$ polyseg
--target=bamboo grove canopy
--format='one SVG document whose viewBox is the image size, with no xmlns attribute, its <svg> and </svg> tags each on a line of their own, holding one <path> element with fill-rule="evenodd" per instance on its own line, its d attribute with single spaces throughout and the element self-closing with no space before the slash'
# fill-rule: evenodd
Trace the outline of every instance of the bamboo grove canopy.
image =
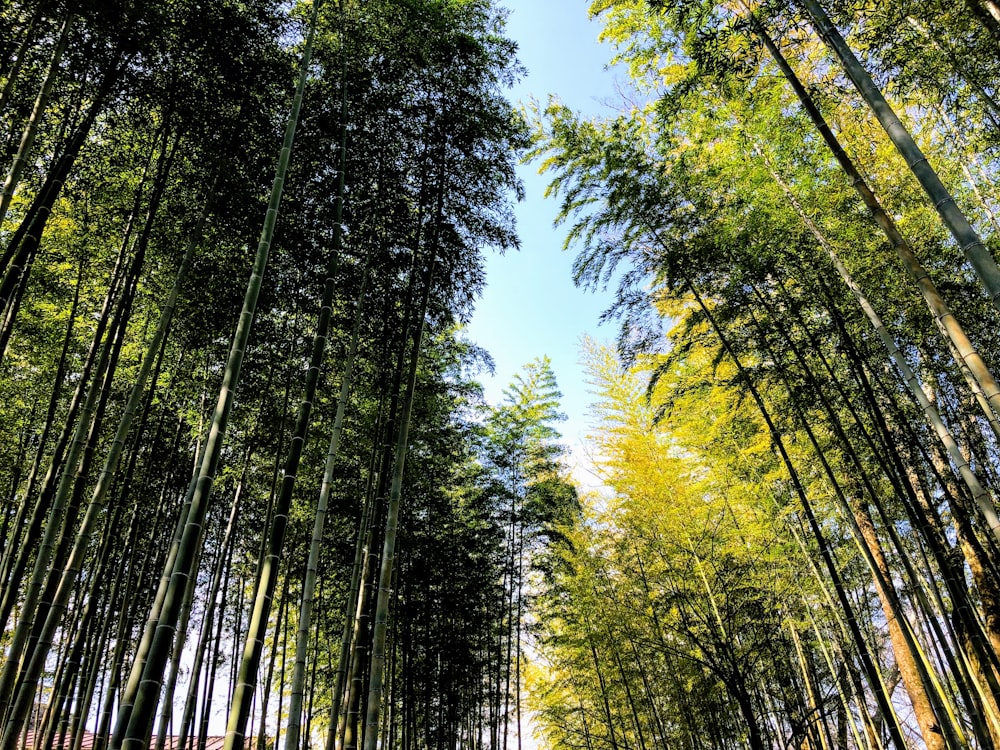
<svg viewBox="0 0 1000 750">
<path fill-rule="evenodd" d="M 506 92 L 522 74 L 502 4 L 485 0 L 9 1 L 0 7 L 0 541 L 0 747 L 6 748 L 327 748 L 331 750 L 522 750 L 533 742 L 554 750 L 1000 748 L 1000 445 L 998 203 L 1000 8 L 995 2 L 594 0 L 589 9 L 623 74 L 618 112 L 589 120 L 554 99 L 517 110 Z M 612 287 L 617 346 L 584 340 L 581 358 L 593 401 L 586 453 L 599 490 L 578 491 L 559 440 L 560 394 L 550 360 L 533 356 L 492 406 L 475 380 L 492 362 L 462 331 L 484 286 L 484 254 L 518 249 L 512 202 L 523 197 L 515 169 L 522 158 L 546 174 L 580 287 Z"/>
</svg>

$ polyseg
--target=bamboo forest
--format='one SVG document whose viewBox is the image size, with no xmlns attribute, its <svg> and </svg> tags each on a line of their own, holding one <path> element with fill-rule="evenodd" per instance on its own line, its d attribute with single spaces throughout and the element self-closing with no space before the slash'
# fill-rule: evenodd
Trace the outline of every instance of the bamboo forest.
<svg viewBox="0 0 1000 750">
<path fill-rule="evenodd" d="M 0 0 L 0 750 L 1000 750 L 1000 302 L 1000 1 L 980 0 L 572 0 L 617 81 L 614 99 L 586 112 L 550 92 L 525 98 L 511 93 L 528 74 L 511 20 L 537 0 Z M 527 201 L 556 216 L 552 254 L 569 253 L 576 293 L 607 296 L 601 328 L 573 343 L 578 368 L 558 369 L 547 351 L 496 352 L 470 333 L 492 259 L 528 252 L 517 214 Z M 584 445 L 567 442 L 564 389 L 588 394 Z M 563 331 L 569 311 L 534 319 L 535 328 Z M 487 395 L 499 356 L 512 376 Z M 546 184 L 545 199 L 525 193 L 526 173 Z M 524 291 L 503 292 L 507 311 L 527 304 Z M 531 251 L 532 276 L 549 274 L 543 253 Z M 538 31 L 559 51 L 559 23 Z"/>
</svg>

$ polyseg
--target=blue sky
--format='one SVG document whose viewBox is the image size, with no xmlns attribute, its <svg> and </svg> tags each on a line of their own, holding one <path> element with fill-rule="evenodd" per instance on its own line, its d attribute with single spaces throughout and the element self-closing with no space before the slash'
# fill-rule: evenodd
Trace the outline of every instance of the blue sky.
<svg viewBox="0 0 1000 750">
<path fill-rule="evenodd" d="M 542 198 L 547 179 L 537 174 L 537 165 L 521 165 L 520 172 L 527 198 L 515 207 L 522 250 L 504 255 L 492 254 L 487 263 L 487 286 L 468 330 L 468 337 L 492 353 L 497 368 L 494 377 L 482 376 L 488 402 L 496 404 L 502 399 L 502 391 L 524 364 L 542 355 L 549 355 L 563 396 L 562 407 L 569 419 L 560 426 L 565 441 L 580 462 L 589 396 L 579 361 L 580 338 L 586 333 L 600 340 L 614 338 L 613 325 L 598 327 L 598 318 L 608 304 L 611 295 L 585 292 L 572 285 L 571 268 L 574 251 L 561 251 L 565 230 L 552 227 L 558 206 L 555 200 Z M 615 74 L 604 69 L 613 49 L 597 42 L 601 23 L 587 19 L 587 0 L 503 0 L 502 4 L 511 10 L 507 34 L 519 43 L 519 58 L 529 73 L 509 94 L 516 103 L 534 97 L 544 104 L 550 94 L 557 96 L 565 105 L 589 115 L 613 114 L 620 98 L 615 92 Z"/>
</svg>

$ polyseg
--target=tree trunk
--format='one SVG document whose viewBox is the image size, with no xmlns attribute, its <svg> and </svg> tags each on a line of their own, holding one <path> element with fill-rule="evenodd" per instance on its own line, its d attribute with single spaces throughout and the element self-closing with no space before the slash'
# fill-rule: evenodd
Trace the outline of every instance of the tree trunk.
<svg viewBox="0 0 1000 750">
<path fill-rule="evenodd" d="M 904 617 L 901 603 L 892 584 L 892 577 L 877 537 L 867 504 L 859 498 L 849 500 L 813 431 L 780 359 L 767 343 L 762 331 L 761 337 L 765 350 L 778 364 L 778 373 L 791 397 L 800 422 L 851 524 L 856 540 L 861 547 L 870 568 L 886 619 L 894 654 L 925 742 L 930 750 L 947 750 L 949 744 L 963 745 L 960 729 L 950 720 L 943 696 L 938 695 L 928 668 L 924 662 L 911 625 Z M 828 415 L 828 421 L 852 459 L 873 502 L 878 502 L 878 497 L 823 391 L 813 378 L 808 366 L 799 361 Z"/>
<path fill-rule="evenodd" d="M 414 326 L 414 331 L 406 389 L 403 401 L 394 456 L 390 493 L 379 573 L 378 596 L 375 615 L 364 741 L 364 750 L 377 750 L 379 721 L 384 670 L 387 623 L 392 574 L 395 555 L 395 542 L 399 516 L 405 458 L 408 445 L 408 433 L 416 383 L 417 368 L 436 261 L 436 244 L 438 239 L 436 230 L 432 241 L 435 251 L 430 254 L 424 282 L 423 296 Z M 440 189 L 437 222 L 441 222 L 441 202 L 444 190 L 443 185 Z"/>
<path fill-rule="evenodd" d="M 4 223 L 10 203 L 19 181 L 34 142 L 40 120 L 44 114 L 62 55 L 68 43 L 69 33 L 75 19 L 74 13 L 70 12 L 66 16 L 61 29 L 59 38 L 54 49 L 40 89 L 25 127 L 18 149 L 0 192 L 0 223 Z"/>
<path fill-rule="evenodd" d="M 110 389 L 110 383 L 124 339 L 124 330 L 130 309 L 138 265 L 133 263 L 122 299 L 119 304 L 87 392 L 49 512 L 45 530 L 28 584 L 18 621 L 0 678 L 0 714 L 6 717 L 2 743 L 14 742 L 30 710 L 35 688 L 35 680 L 17 680 L 22 655 L 28 661 L 26 675 L 30 675 L 37 666 L 32 668 L 35 626 L 40 628 L 49 611 L 49 596 L 54 594 L 55 575 L 48 575 L 63 564 L 62 556 L 68 551 L 73 521 L 83 487 L 83 479 L 88 472 Z M 15 681 L 21 685 L 14 696 Z M 12 697 L 15 702 L 7 706 Z"/>
<path fill-rule="evenodd" d="M 268 533 L 266 555 L 262 558 L 261 575 L 256 588 L 254 603 L 235 692 L 230 711 L 225 750 L 241 750 L 262 651 L 264 638 L 277 579 L 300 459 L 307 439 L 313 402 L 315 398 L 331 326 L 332 309 L 336 288 L 335 272 L 341 260 L 341 224 L 345 158 L 342 153 L 333 241 L 327 268 L 325 283 L 302 400 L 299 407 L 294 431 L 287 451 L 281 483 Z M 343 149 L 346 136 L 346 124 L 343 124 L 341 137 Z M 301 700 L 297 710 L 301 711 Z"/>
<path fill-rule="evenodd" d="M 289 161 L 312 53 L 312 43 L 319 3 L 313 6 L 312 20 L 302 58 L 298 84 L 286 128 L 285 135 L 251 276 L 246 291 L 239 322 L 233 341 L 188 515 L 159 618 L 143 671 L 137 697 L 127 725 L 122 732 L 116 731 L 111 744 L 114 749 L 145 750 L 148 743 L 166 663 L 170 650 L 188 580 L 193 572 L 193 562 L 201 542 L 202 530 L 229 420 L 235 390 L 238 386 L 243 359 L 266 267 Z M 227 750 L 233 746 L 236 736 L 227 740 Z"/>
<path fill-rule="evenodd" d="M 39 438 L 30 470 L 26 479 L 10 536 L 4 535 L 8 542 L 0 569 L 0 583 L 5 591 L 11 592 L 16 587 L 11 578 L 17 550 L 31 546 L 26 537 L 30 537 L 25 528 L 26 515 L 34 492 L 37 478 L 44 456 L 50 434 L 55 424 L 55 417 L 66 375 L 66 367 L 76 321 L 82 283 L 84 264 L 81 257 L 81 261 L 65 334 L 55 374 L 54 383 L 42 432 Z M 5 606 L 0 617 L 0 631 L 6 630 L 7 610 Z"/>
<path fill-rule="evenodd" d="M 84 561 L 92 534 L 105 507 L 105 500 L 118 466 L 128 433 L 145 391 L 146 381 L 168 333 L 178 295 L 192 261 L 195 246 L 200 236 L 208 205 L 199 219 L 198 227 L 189 242 L 172 288 L 164 305 L 157 328 L 147 348 L 131 391 L 85 517 L 77 533 L 76 540 L 60 579 L 56 593 L 45 617 L 39 639 L 22 681 L 21 691 L 29 691 L 19 701 L 31 701 L 55 634 Z M 137 275 L 144 254 L 141 247 L 134 261 L 134 274 Z M 15 713 L 13 727 L 15 732 L 20 730 L 18 717 Z M 150 213 L 155 213 L 155 199 Z M 130 296 L 123 304 L 131 304 Z"/>
<path fill-rule="evenodd" d="M 786 183 L 769 167 L 772 176 L 781 187 L 798 215 L 829 256 L 836 270 L 863 310 L 898 369 L 909 390 L 954 464 L 959 475 L 970 491 L 994 536 L 1000 541 L 1000 522 L 990 496 L 970 467 L 951 432 L 944 423 L 934 404 L 930 402 L 918 378 L 900 351 L 888 330 L 862 290 L 856 283 L 825 236 L 805 212 Z"/>
<path fill-rule="evenodd" d="M 994 304 L 1000 308 L 1000 271 L 991 255 L 955 201 L 882 94 L 816 0 L 798 0 L 813 19 L 817 31 L 844 66 L 845 71 L 865 100 L 927 194 L 944 223 L 952 234 L 967 259 L 971 263 Z"/>
<path fill-rule="evenodd" d="M 906 750 L 907 746 L 895 712 L 874 663 L 841 580 L 838 568 L 829 550 L 820 526 L 814 514 L 810 503 L 784 445 L 784 441 L 755 385 L 711 312 L 688 278 L 684 279 L 700 307 L 719 337 L 724 349 L 734 362 L 769 430 L 773 442 L 777 448 L 805 513 L 811 531 L 818 544 L 821 555 L 845 617 L 880 712 L 886 723 L 891 739 L 897 750 Z"/>
<path fill-rule="evenodd" d="M 299 615 L 296 643 L 295 666 L 287 724 L 285 750 L 298 750 L 302 697 L 304 691 L 306 654 L 308 643 L 308 631 L 311 622 L 314 592 L 327 512 L 327 508 L 342 431 L 346 407 L 350 396 L 354 360 L 358 347 L 365 291 L 368 274 L 366 270 L 356 303 L 355 318 L 348 352 L 344 363 L 340 390 L 334 424 L 326 457 L 323 479 L 315 513 Z"/>
<path fill-rule="evenodd" d="M 844 172 L 900 258 L 907 273 L 917 285 L 936 323 L 957 351 L 956 363 L 963 368 L 967 368 L 984 392 L 989 406 L 984 405 L 984 412 L 996 436 L 1000 440 L 1000 421 L 996 418 L 1000 410 L 1000 386 L 980 356 L 909 245 L 830 129 L 815 103 L 762 25 L 751 15 L 754 31 L 766 47 L 799 99 L 803 107 Z"/>
</svg>

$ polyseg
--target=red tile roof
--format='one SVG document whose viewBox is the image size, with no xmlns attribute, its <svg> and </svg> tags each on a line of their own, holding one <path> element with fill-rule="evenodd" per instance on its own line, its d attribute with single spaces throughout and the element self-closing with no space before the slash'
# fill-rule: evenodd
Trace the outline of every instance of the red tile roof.
<svg viewBox="0 0 1000 750">
<path fill-rule="evenodd" d="M 225 736 L 210 736 L 206 738 L 205 750 L 223 750 L 225 740 Z M 95 746 L 96 735 L 90 732 L 84 732 L 80 746 L 80 750 L 93 750 Z M 36 732 L 28 731 L 26 741 L 22 747 L 26 750 L 43 750 L 36 747 Z M 165 739 L 164 750 L 175 750 L 179 745 L 179 737 L 171 736 Z M 58 750 L 71 750 L 74 743 L 72 737 L 67 735 Z M 244 746 L 245 750 L 256 750 L 257 744 L 257 738 L 247 739 Z M 189 739 L 186 746 L 187 750 L 198 750 L 198 743 Z M 156 736 L 151 739 L 149 746 L 150 750 L 156 746 Z M 39 737 L 38 742 L 43 738 Z"/>
</svg>

